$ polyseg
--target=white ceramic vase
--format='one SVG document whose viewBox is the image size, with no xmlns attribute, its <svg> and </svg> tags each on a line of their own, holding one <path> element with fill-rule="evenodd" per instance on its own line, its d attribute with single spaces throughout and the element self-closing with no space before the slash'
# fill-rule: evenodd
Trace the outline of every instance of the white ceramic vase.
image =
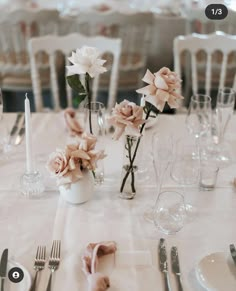
<svg viewBox="0 0 236 291">
<path fill-rule="evenodd" d="M 79 204 L 84 203 L 89 200 L 90 200 L 93 194 L 94 188 L 94 180 L 92 172 L 88 170 L 84 171 L 83 172 L 83 178 L 74 183 L 72 183 L 68 186 L 69 185 L 60 185 L 59 188 L 60 193 L 64 200 L 72 204 Z"/>
</svg>

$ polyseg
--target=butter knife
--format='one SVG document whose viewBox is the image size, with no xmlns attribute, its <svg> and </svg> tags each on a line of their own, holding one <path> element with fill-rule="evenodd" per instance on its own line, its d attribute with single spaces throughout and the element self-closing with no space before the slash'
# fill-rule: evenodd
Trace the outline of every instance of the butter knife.
<svg viewBox="0 0 236 291">
<path fill-rule="evenodd" d="M 18 133 L 17 137 L 16 135 L 15 145 L 19 145 L 21 142 L 23 138 L 25 131 L 25 118 L 22 125 L 22 126 L 19 132 Z"/>
<path fill-rule="evenodd" d="M 182 283 L 181 278 L 181 274 L 179 262 L 178 252 L 177 247 L 172 247 L 171 250 L 171 256 L 172 270 L 173 272 L 176 276 L 178 286 L 178 290 L 181 291 L 183 291 Z"/>
<path fill-rule="evenodd" d="M 230 252 L 233 259 L 235 266 L 236 264 L 236 249 L 234 244 L 230 244 Z"/>
<path fill-rule="evenodd" d="M 170 291 L 169 277 L 168 274 L 168 266 L 166 250 L 165 244 L 165 240 L 162 238 L 161 237 L 159 244 L 159 263 L 160 271 L 163 273 L 164 277 L 164 290 L 166 291 Z"/>
<path fill-rule="evenodd" d="M 7 268 L 8 256 L 8 249 L 5 249 L 2 254 L 0 264 L 0 269 L 1 285 L 1 291 L 4 291 L 4 285 L 7 272 Z"/>
<path fill-rule="evenodd" d="M 23 114 L 24 113 L 19 112 L 21 113 L 18 113 L 14 124 L 10 133 L 10 137 L 13 137 L 15 134 L 17 132 L 19 123 Z"/>
</svg>

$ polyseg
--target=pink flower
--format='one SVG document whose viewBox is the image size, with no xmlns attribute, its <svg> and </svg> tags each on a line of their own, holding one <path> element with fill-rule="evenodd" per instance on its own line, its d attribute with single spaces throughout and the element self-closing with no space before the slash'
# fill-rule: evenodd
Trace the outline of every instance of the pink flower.
<svg viewBox="0 0 236 291">
<path fill-rule="evenodd" d="M 181 87 L 181 81 L 175 72 L 170 71 L 168 68 L 164 67 L 157 72 L 153 74 L 147 69 L 145 76 L 142 80 L 149 85 L 135 91 L 139 93 L 146 95 L 145 100 L 155 106 L 158 110 L 162 112 L 164 108 L 166 101 L 171 108 L 178 108 L 179 106 L 177 100 L 184 98 L 175 91 Z"/>
<path fill-rule="evenodd" d="M 143 108 L 140 106 L 138 106 L 134 103 L 127 100 L 125 100 L 118 104 L 116 102 L 115 109 L 114 107 L 112 111 L 112 115 L 108 120 L 108 122 L 115 127 L 115 132 L 113 136 L 114 140 L 118 140 L 125 130 L 127 134 L 139 136 L 140 135 L 139 126 L 145 122 L 143 118 Z"/>
<path fill-rule="evenodd" d="M 56 152 L 52 153 L 49 157 L 49 159 L 46 166 L 49 171 L 50 172 L 55 176 L 57 177 L 58 185 L 75 182 L 80 178 L 82 177 L 82 174 L 80 168 L 78 164 L 73 157 L 68 154 L 67 150 L 65 150 L 57 149 Z"/>
<path fill-rule="evenodd" d="M 83 133 L 83 129 L 80 125 L 78 121 L 77 121 L 75 117 L 76 117 L 76 113 L 74 109 L 72 108 L 67 108 L 64 112 L 64 116 L 66 124 L 67 127 L 71 135 L 79 135 Z"/>
</svg>

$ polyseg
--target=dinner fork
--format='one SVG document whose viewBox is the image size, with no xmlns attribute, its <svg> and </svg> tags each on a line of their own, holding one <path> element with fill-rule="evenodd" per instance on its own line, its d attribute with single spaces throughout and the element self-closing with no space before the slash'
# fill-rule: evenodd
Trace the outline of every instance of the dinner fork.
<svg viewBox="0 0 236 291">
<path fill-rule="evenodd" d="M 49 259 L 48 268 L 49 266 L 50 271 L 50 275 L 46 291 L 51 291 L 51 287 L 52 275 L 58 268 L 60 263 L 60 254 L 61 242 L 58 240 L 54 240 L 52 245 L 51 252 Z"/>
<path fill-rule="evenodd" d="M 30 291 L 35 291 L 36 287 L 37 278 L 38 274 L 38 272 L 44 269 L 46 260 L 46 246 L 38 246 L 35 258 L 34 267 L 35 271 L 36 271 L 33 283 L 31 287 Z"/>
</svg>

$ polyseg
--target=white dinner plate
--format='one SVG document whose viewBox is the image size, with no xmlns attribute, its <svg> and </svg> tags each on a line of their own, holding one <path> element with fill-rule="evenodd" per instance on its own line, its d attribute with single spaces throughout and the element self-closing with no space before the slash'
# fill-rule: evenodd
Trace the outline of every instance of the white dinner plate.
<svg viewBox="0 0 236 291">
<path fill-rule="evenodd" d="M 23 266 L 15 261 L 10 260 L 8 261 L 7 270 L 7 275 L 9 271 L 11 268 L 16 267 L 21 268 L 24 273 L 24 277 L 22 281 L 18 283 L 14 283 L 9 280 L 8 276 L 7 276 L 5 284 L 5 290 L 8 291 L 29 291 L 29 290 L 31 286 L 31 277 L 27 269 Z"/>
<path fill-rule="evenodd" d="M 196 268 L 197 277 L 200 283 L 206 290 L 213 291 L 236 291 L 236 267 L 233 262 L 232 258 L 228 255 L 222 252 L 216 252 L 218 253 L 213 253 L 201 259 Z"/>
</svg>

